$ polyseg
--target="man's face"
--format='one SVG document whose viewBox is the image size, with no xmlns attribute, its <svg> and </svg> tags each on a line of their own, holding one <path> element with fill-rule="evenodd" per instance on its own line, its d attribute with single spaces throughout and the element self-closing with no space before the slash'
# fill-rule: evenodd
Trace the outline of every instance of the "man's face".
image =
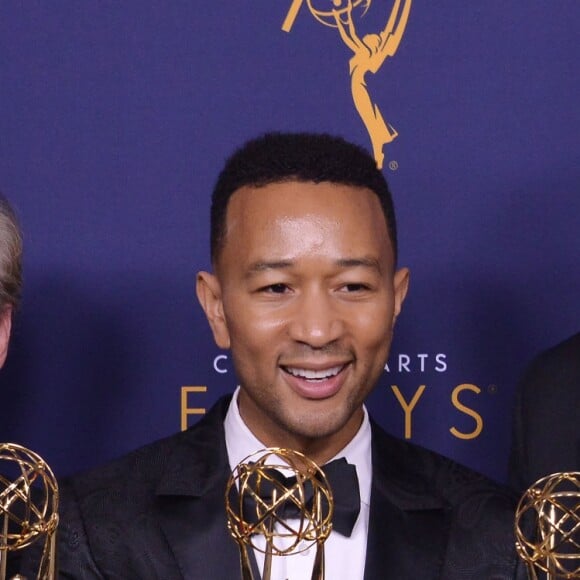
<svg viewBox="0 0 580 580">
<path fill-rule="evenodd" d="M 241 385 L 239 411 L 250 429 L 267 446 L 291 447 L 308 453 L 313 459 L 326 460 L 336 453 L 354 436 L 362 421 L 362 404 L 379 378 L 388 355 L 394 323 L 407 290 L 408 272 L 405 268 L 395 273 L 392 247 L 379 201 L 374 193 L 366 189 L 324 182 L 319 184 L 292 181 L 272 184 L 259 188 L 244 187 L 233 194 L 228 205 L 225 241 L 217 261 L 215 275 L 201 272 L 198 276 L 198 296 L 206 312 L 218 346 L 231 349 L 235 368 Z"/>
<path fill-rule="evenodd" d="M 0 306 L 0 368 L 2 368 L 6 359 L 8 348 L 11 330 L 12 310 L 12 306 L 8 305 Z"/>
</svg>

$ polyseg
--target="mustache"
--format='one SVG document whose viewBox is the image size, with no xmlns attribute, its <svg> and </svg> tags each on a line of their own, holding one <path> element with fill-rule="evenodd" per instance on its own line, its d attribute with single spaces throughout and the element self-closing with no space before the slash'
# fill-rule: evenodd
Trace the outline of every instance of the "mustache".
<svg viewBox="0 0 580 580">
<path fill-rule="evenodd" d="M 354 359 L 354 356 L 351 350 L 340 344 L 335 342 L 318 347 L 312 346 L 306 343 L 298 345 L 294 344 L 292 348 L 284 353 L 284 359 L 287 360 L 306 358 L 310 359 L 323 358 Z"/>
</svg>

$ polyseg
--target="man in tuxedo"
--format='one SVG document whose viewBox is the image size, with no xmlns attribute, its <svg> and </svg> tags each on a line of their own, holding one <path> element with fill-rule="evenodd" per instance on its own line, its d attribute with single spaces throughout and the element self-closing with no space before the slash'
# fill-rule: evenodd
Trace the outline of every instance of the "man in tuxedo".
<svg viewBox="0 0 580 580">
<path fill-rule="evenodd" d="M 525 490 L 540 478 L 556 472 L 573 471 L 580 471 L 580 424 L 578 420 L 578 412 L 580 408 L 580 331 L 574 335 L 538 355 L 530 364 L 519 384 L 514 415 L 512 447 L 510 461 L 510 481 L 517 490 Z"/>
<path fill-rule="evenodd" d="M 223 498 L 230 471 L 247 455 L 266 446 L 298 449 L 322 466 L 336 459 L 351 483 L 347 522 L 336 523 L 325 545 L 327 580 L 429 580 L 505 580 L 526 576 L 516 557 L 513 537 L 514 497 L 505 489 L 439 455 L 387 435 L 371 418 L 363 404 L 385 367 L 394 326 L 409 286 L 409 270 L 397 267 L 397 238 L 393 205 L 385 179 L 368 152 L 337 137 L 310 134 L 269 134 L 247 143 L 229 159 L 219 177 L 212 196 L 211 221 L 212 272 L 199 272 L 196 291 L 218 346 L 230 350 L 240 385 L 232 396 L 220 400 L 202 420 L 188 430 L 147 446 L 104 467 L 63 481 L 59 554 L 61 579 L 230 580 L 240 577 L 239 551 L 227 530 Z M 273 560 L 272 579 L 303 580 L 310 577 L 314 555 L 313 550 Z M 252 552 L 255 568 L 260 568 L 264 557 Z"/>
<path fill-rule="evenodd" d="M 6 359 L 10 337 L 13 314 L 20 301 L 22 282 L 22 241 L 19 227 L 14 213 L 6 198 L 0 193 L 0 369 L 4 364 Z"/>
<path fill-rule="evenodd" d="M 13 314 L 20 302 L 22 283 L 22 239 L 18 223 L 15 214 L 6 198 L 0 193 L 0 369 L 4 366 L 6 360 L 10 338 Z M 19 552 L 9 552 L 7 574 L 10 578 L 19 569 Z M 3 514 L 0 510 L 0 516 L 3 522 Z M 3 484 L 0 491 L 4 489 Z"/>
</svg>

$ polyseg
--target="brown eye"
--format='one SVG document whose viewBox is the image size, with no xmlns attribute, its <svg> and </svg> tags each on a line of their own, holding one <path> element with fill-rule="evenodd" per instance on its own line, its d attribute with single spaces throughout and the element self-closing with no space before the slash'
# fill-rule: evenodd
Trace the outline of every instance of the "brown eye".
<svg viewBox="0 0 580 580">
<path fill-rule="evenodd" d="M 278 294 L 286 292 L 288 290 L 288 286 L 284 284 L 280 283 L 278 284 L 273 284 L 266 287 L 263 289 L 267 292 L 274 293 Z"/>
<path fill-rule="evenodd" d="M 369 289 L 367 288 L 369 287 L 364 284 L 360 283 L 353 283 L 349 284 L 346 284 L 343 289 L 347 292 L 358 292 L 363 291 Z"/>
</svg>

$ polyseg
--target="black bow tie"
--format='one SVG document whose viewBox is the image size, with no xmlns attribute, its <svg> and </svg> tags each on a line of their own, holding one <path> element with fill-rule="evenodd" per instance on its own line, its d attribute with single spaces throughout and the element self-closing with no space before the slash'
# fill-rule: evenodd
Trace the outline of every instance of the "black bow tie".
<svg viewBox="0 0 580 580">
<path fill-rule="evenodd" d="M 340 458 L 322 466 L 323 470 L 330 485 L 334 501 L 334 510 L 332 522 L 334 530 L 349 538 L 356 522 L 360 509 L 360 494 L 358 480 L 355 466 L 347 462 L 345 458 Z M 283 519 L 301 518 L 300 509 L 294 501 L 287 500 L 276 509 L 277 515 Z M 263 469 L 271 479 L 275 480 L 287 489 L 296 484 L 296 477 L 286 477 L 277 469 L 264 467 Z M 260 496 L 267 504 L 271 503 L 274 485 L 263 479 L 260 486 Z M 247 493 L 244 497 L 244 511 L 246 515 L 256 513 L 255 501 Z M 311 504 L 313 495 L 312 484 L 306 480 L 304 487 L 305 501 L 306 505 Z"/>
</svg>

